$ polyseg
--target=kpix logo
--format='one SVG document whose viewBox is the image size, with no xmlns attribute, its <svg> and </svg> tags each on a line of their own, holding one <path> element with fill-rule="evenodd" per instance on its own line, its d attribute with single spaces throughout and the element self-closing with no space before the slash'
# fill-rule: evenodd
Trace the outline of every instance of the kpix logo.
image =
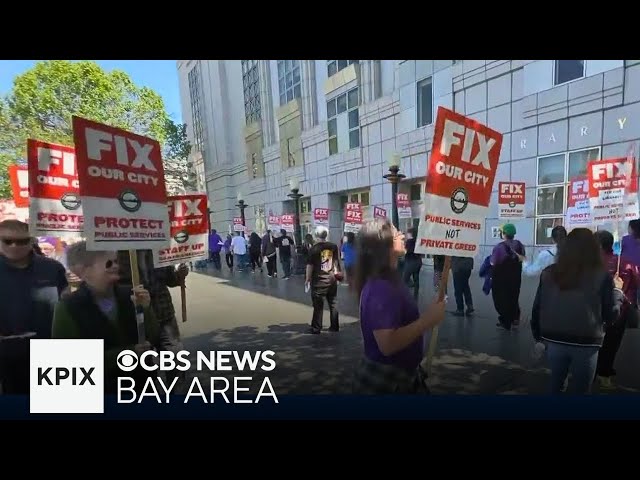
<svg viewBox="0 0 640 480">
<path fill-rule="evenodd" d="M 104 413 L 104 340 L 56 339 L 51 340 L 37 339 L 30 341 L 30 413 Z"/>
</svg>

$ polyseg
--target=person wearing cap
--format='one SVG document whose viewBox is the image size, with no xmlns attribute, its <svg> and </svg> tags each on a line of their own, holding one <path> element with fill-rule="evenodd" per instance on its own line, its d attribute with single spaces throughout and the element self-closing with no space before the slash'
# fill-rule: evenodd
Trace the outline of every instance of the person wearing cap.
<svg viewBox="0 0 640 480">
<path fill-rule="evenodd" d="M 505 224 L 501 230 L 502 241 L 493 248 L 490 262 L 492 267 L 492 296 L 495 308 L 499 317 L 499 321 L 496 326 L 508 330 L 519 325 L 520 314 L 519 299 L 522 275 L 522 261 L 525 255 L 525 248 L 519 240 L 515 240 L 516 230 L 514 224 Z"/>
<path fill-rule="evenodd" d="M 339 250 L 336 244 L 327 240 L 328 236 L 328 229 L 323 226 L 317 226 L 315 230 L 316 243 L 310 249 L 307 259 L 305 285 L 307 290 L 310 290 L 313 306 L 313 315 L 309 333 L 318 334 L 322 331 L 324 301 L 325 297 L 329 307 L 330 317 L 330 326 L 329 331 L 339 332 L 339 314 L 337 308 L 337 284 L 342 276 Z"/>
<path fill-rule="evenodd" d="M 567 236 L 567 232 L 564 226 L 558 225 L 552 229 L 551 236 L 554 243 L 552 247 L 543 250 L 539 253 L 534 262 L 528 262 L 525 258 L 523 261 L 522 273 L 526 276 L 530 276 L 531 277 L 539 275 L 544 269 L 555 262 L 558 250 L 561 246 Z"/>
</svg>

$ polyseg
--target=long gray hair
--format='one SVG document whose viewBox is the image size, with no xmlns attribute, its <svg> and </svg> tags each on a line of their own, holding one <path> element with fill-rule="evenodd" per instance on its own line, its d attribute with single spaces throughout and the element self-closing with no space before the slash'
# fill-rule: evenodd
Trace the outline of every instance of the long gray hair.
<svg viewBox="0 0 640 480">
<path fill-rule="evenodd" d="M 399 280 L 399 275 L 396 269 L 390 265 L 390 260 L 393 249 L 394 237 L 395 230 L 392 224 L 387 220 L 382 220 L 378 219 L 364 224 L 357 236 L 356 241 L 356 257 L 354 277 L 352 288 L 359 298 L 363 288 L 367 281 L 371 279 L 386 279 L 391 281 L 395 281 Z"/>
</svg>

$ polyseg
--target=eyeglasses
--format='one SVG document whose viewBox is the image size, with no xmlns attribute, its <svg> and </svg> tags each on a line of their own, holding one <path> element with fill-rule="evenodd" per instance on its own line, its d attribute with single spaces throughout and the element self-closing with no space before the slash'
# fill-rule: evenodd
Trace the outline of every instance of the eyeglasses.
<svg viewBox="0 0 640 480">
<path fill-rule="evenodd" d="M 27 238 L 13 239 L 3 238 L 2 240 L 3 244 L 4 244 L 8 246 L 14 245 L 19 246 L 24 246 L 28 245 L 32 242 L 32 238 Z"/>
<path fill-rule="evenodd" d="M 105 264 L 105 268 L 108 269 L 115 265 L 118 265 L 118 262 L 119 261 L 110 259 L 111 260 L 107 260 Z"/>
</svg>

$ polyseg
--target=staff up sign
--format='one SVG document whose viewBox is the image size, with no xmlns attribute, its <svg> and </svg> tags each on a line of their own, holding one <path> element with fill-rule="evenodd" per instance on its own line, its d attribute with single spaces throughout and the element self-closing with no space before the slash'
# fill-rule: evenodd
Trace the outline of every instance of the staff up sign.
<svg viewBox="0 0 640 480">
<path fill-rule="evenodd" d="M 498 193 L 499 218 L 504 219 L 508 219 L 525 218 L 525 182 L 499 182 Z"/>
<path fill-rule="evenodd" d="M 168 198 L 168 207 L 170 223 L 171 243 L 169 248 L 154 251 L 154 267 L 160 267 L 169 266 L 189 261 L 194 261 L 206 259 L 208 255 L 208 224 L 207 195 L 198 193 L 173 196 Z"/>
<path fill-rule="evenodd" d="M 27 168 L 19 165 L 11 165 L 8 170 L 15 206 L 18 208 L 24 208 L 29 206 L 29 177 Z"/>
<path fill-rule="evenodd" d="M 587 168 L 589 180 L 589 198 L 592 211 L 593 223 L 599 225 L 618 220 L 631 220 L 638 217 L 638 195 L 637 178 L 633 158 L 622 157 L 611 159 L 589 162 Z"/>
<path fill-rule="evenodd" d="M 415 252 L 422 254 L 433 254 L 472 257 L 476 255 L 481 238 L 481 231 L 488 208 L 502 144 L 502 134 L 478 122 L 443 107 L 439 107 L 435 126 L 433 142 L 425 186 L 425 209 L 428 213 L 421 218 Z"/>
<path fill-rule="evenodd" d="M 169 246 L 169 219 L 163 167 L 159 143 L 150 138 L 74 116 L 72 120 L 81 198 L 84 216 L 84 230 L 89 250 L 115 250 L 160 249 Z"/>
<path fill-rule="evenodd" d="M 30 202 L 30 226 L 35 236 L 77 237 L 83 231 L 83 214 L 79 191 L 79 184 L 76 167 L 75 151 L 73 147 L 53 144 L 29 139 L 27 144 Z"/>
</svg>

